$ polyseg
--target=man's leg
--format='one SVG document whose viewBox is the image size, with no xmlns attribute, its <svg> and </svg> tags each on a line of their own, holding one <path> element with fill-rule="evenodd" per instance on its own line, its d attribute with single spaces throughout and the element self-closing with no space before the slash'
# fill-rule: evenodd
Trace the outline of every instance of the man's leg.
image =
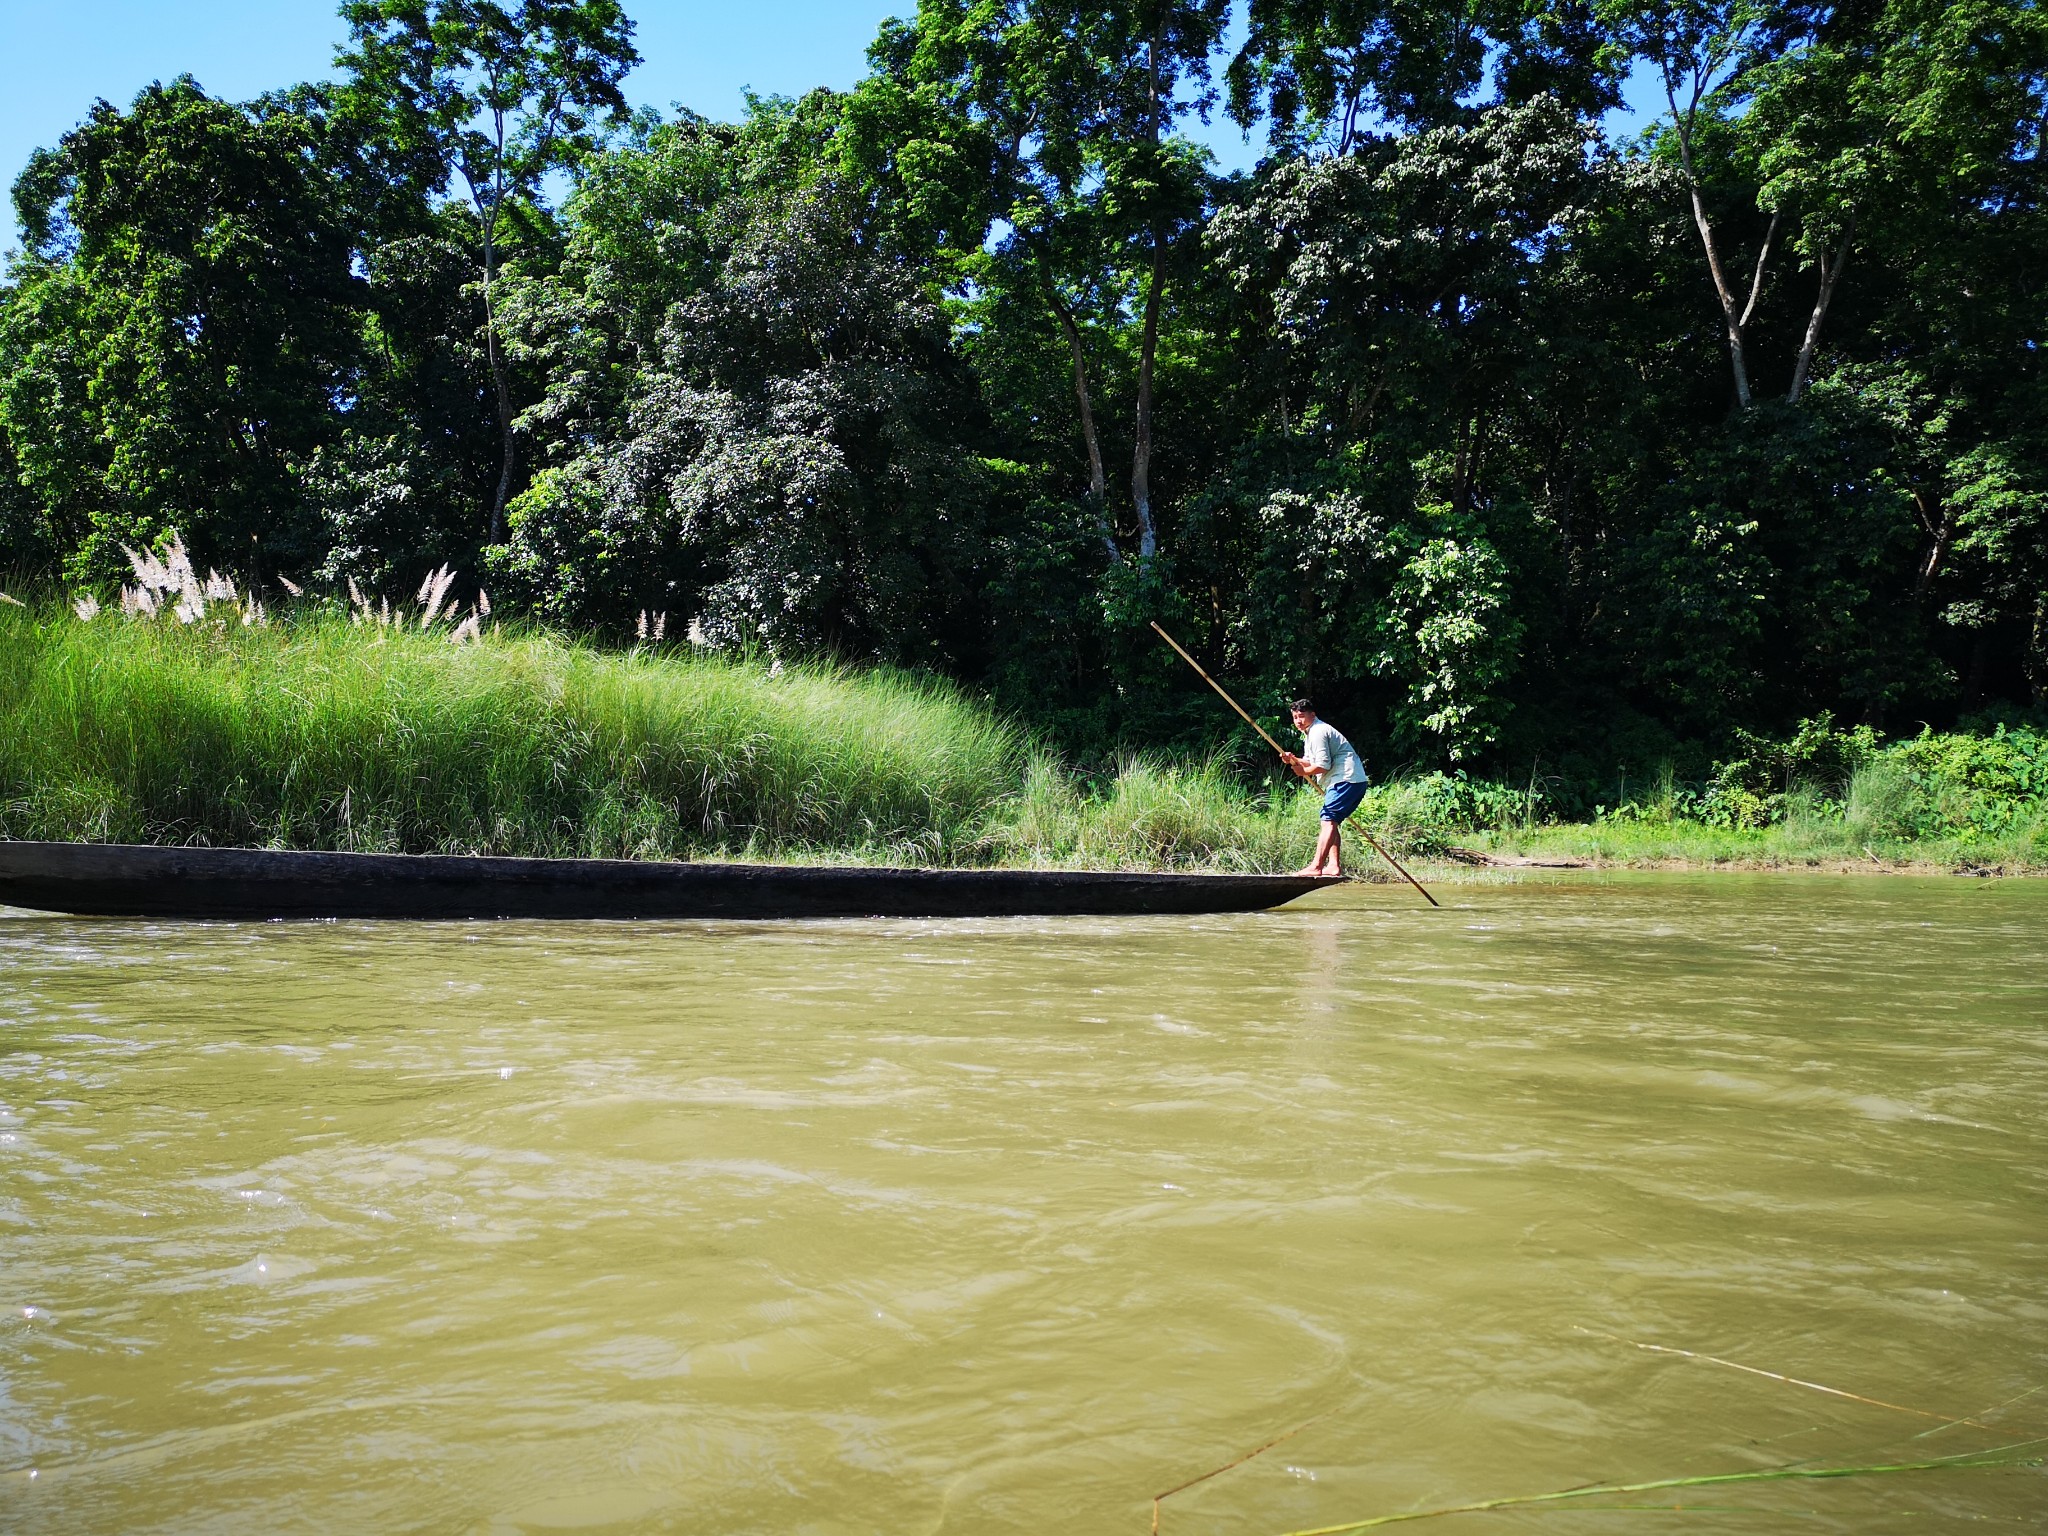
<svg viewBox="0 0 2048 1536">
<path fill-rule="evenodd" d="M 1320 822 L 1318 840 L 1310 863 L 1294 873 L 1301 875 L 1316 876 L 1322 873 L 1325 860 L 1329 855 L 1337 833 L 1336 823 L 1325 819 Z"/>
<path fill-rule="evenodd" d="M 1324 874 L 1327 862 L 1329 874 L 1338 872 L 1338 858 L 1340 850 L 1340 837 L 1339 824 L 1332 820 L 1323 820 L 1320 826 L 1319 836 L 1311 871 L 1317 874 Z"/>
</svg>

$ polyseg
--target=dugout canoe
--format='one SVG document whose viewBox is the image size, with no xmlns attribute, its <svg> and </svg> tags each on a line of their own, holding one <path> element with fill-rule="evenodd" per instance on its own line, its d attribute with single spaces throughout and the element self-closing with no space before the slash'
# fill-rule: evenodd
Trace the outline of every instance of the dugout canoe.
<svg viewBox="0 0 2048 1536">
<path fill-rule="evenodd" d="M 0 841 L 0 906 L 91 916 L 187 919 L 743 919 L 1181 914 L 1244 912 L 1274 908 L 1337 880 L 1304 876 L 1118 873 L 1028 870 L 940 870 L 374 854 Z"/>
</svg>

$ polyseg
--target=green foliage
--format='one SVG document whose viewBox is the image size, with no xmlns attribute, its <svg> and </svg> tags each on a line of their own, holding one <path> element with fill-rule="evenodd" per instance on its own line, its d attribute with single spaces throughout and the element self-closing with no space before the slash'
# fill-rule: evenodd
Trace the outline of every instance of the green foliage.
<svg viewBox="0 0 2048 1536">
<path fill-rule="evenodd" d="M 1494 738 L 1503 704 L 1492 692 L 1513 670 L 1521 627 L 1507 612 L 1507 570 L 1498 553 L 1482 538 L 1469 541 L 1433 538 L 1407 561 L 1395 583 L 1388 612 L 1380 626 L 1386 641 L 1380 666 L 1415 678 L 1393 716 L 1393 739 L 1405 745 L 1441 744 L 1442 754 L 1454 763 Z"/>
<path fill-rule="evenodd" d="M 2040 820 L 2048 810 L 2048 732 L 1999 727 L 1989 736 L 1932 732 L 1886 744 L 1867 725 L 1840 731 L 1826 715 L 1807 721 L 1788 739 L 1771 740 L 1738 731 L 1741 755 L 1718 764 L 1709 781 L 1696 788 L 1675 785 L 1667 771 L 1646 799 L 1631 800 L 1600 814 L 1602 822 L 1665 825 L 1686 821 L 1732 831 L 1752 831 L 1793 823 L 1840 825 L 1852 847 L 1915 840 L 1966 844 L 1978 839 L 1997 839 Z"/>
<path fill-rule="evenodd" d="M 1765 826 L 1782 819 L 1794 795 L 1802 790 L 1838 804 L 1847 793 L 1854 773 L 1868 765 L 1878 750 L 1875 732 L 1865 725 L 1846 732 L 1834 729 L 1831 716 L 1825 715 L 1802 723 L 1789 740 L 1771 741 L 1739 729 L 1734 735 L 1742 755 L 1719 765 L 1711 782 L 1689 810 L 1707 824 L 1732 828 Z"/>
<path fill-rule="evenodd" d="M 1468 777 L 1462 770 L 1451 774 L 1438 772 L 1392 782 L 1369 789 L 1356 818 L 1396 851 L 1442 854 L 1458 836 L 1477 831 L 1502 830 L 1533 822 L 1544 802 L 1537 792 Z"/>
<path fill-rule="evenodd" d="M 1411 5 L 1385 0 L 1254 0 L 1249 9 L 1249 36 L 1228 69 L 1229 108 L 1234 119 L 1249 126 L 1265 114 L 1279 143 L 1296 149 L 1325 135 L 1340 156 L 1351 149 L 1364 125 L 1376 118 L 1417 128 L 1437 127 L 1461 117 L 1488 73 L 1488 52 L 1497 52 L 1495 67 L 1510 95 L 1519 100 L 1543 91 L 1571 101 L 1581 110 L 1598 111 L 1616 104 L 1617 49 L 1590 23 L 1584 8 L 1525 5 Z"/>
<path fill-rule="evenodd" d="M 29 244 L 0 287 L 0 563 L 102 584 L 130 545 L 183 525 L 203 565 L 399 585 L 452 561 L 543 621 L 623 637 L 643 609 L 734 654 L 831 655 L 934 669 L 988 692 L 1084 765 L 1247 738 L 1147 629 L 1161 619 L 1259 712 L 1311 691 L 1383 772 L 1550 780 L 1553 804 L 1644 830 L 1705 815 L 1732 837 L 1865 806 L 1873 827 L 1907 815 L 1882 767 L 1773 757 L 1802 721 L 2017 721 L 2048 702 L 2048 291 L 2038 267 L 2048 243 L 2048 18 L 2027 0 L 1533 4 L 1518 0 L 1251 0 L 1235 32 L 1223 1 L 925 0 L 882 28 L 855 89 L 752 102 L 736 123 L 623 112 L 633 30 L 618 0 L 349 0 L 342 80 L 230 105 L 183 81 L 94 113 L 16 185 Z M 1188 128 L 1220 106 L 1270 144 L 1255 169 L 1221 177 Z M 1641 139 L 1616 139 L 1605 115 L 1632 70 L 1665 99 Z M 1669 761 L 1669 795 L 1631 798 L 1621 781 Z"/>
<path fill-rule="evenodd" d="M 1891 835 L 1905 837 L 1955 837 L 1963 840 L 2004 835 L 2030 819 L 2039 820 L 2048 801 L 2048 733 L 2025 728 L 2008 732 L 2002 726 L 1988 737 L 1927 732 L 1886 749 L 1882 761 L 1892 775 L 1885 812 Z M 1864 791 L 1874 799 L 1879 786 L 1870 785 Z"/>
<path fill-rule="evenodd" d="M 15 202 L 30 242 L 0 303 L 0 413 L 20 486 L 44 508 L 70 575 L 87 582 L 118 568 L 120 542 L 144 543 L 176 522 L 210 559 L 243 565 L 252 558 L 305 556 L 317 538 L 303 523 L 299 474 L 306 459 L 341 433 L 336 404 L 359 354 L 362 283 L 350 272 L 351 232 L 338 183 L 318 169 L 322 126 L 298 110 L 247 109 L 208 97 L 190 77 L 146 88 L 124 114 L 103 102 L 53 150 L 40 151 L 15 186 Z"/>
<path fill-rule="evenodd" d="M 342 110 L 383 146 L 420 192 L 437 195 L 459 178 L 476 217 L 485 350 L 502 450 L 490 518 L 490 539 L 497 542 L 514 482 L 517 446 L 512 386 L 500 337 L 493 292 L 507 227 L 532 221 L 544 176 L 595 151 L 601 122 L 622 123 L 628 115 L 619 82 L 640 60 L 630 41 L 634 27 L 617 0 L 523 0 L 509 8 L 487 0 L 344 0 L 340 10 L 351 39 L 337 59 L 350 75 L 341 97 Z"/>
<path fill-rule="evenodd" d="M 956 653 L 985 494 L 972 446 L 979 418 L 972 384 L 951 354 L 943 314 L 915 272 L 872 244 L 857 201 L 829 184 L 809 190 L 737 194 L 721 202 L 707 232 L 716 266 L 699 291 L 676 300 L 631 402 L 624 438 L 544 474 L 513 508 L 513 541 L 498 565 L 555 618 L 617 621 L 644 607 L 689 613 L 712 644 L 932 663 Z"/>
</svg>

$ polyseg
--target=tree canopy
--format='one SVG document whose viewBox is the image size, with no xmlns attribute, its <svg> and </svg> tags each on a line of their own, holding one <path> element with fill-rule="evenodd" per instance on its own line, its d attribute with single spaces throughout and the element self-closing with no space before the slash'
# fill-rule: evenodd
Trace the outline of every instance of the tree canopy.
<svg viewBox="0 0 2048 1536">
<path fill-rule="evenodd" d="M 660 612 L 673 641 L 941 669 L 977 686 L 1078 754 L 1215 739 L 1217 724 L 1144 627 L 1158 617 L 1266 705 L 1307 689 L 1385 767 L 1656 762 L 1827 712 L 1876 725 L 2001 720 L 2048 709 L 2048 227 L 2043 210 L 2048 20 L 2036 0 L 1544 0 L 925 0 L 880 31 L 856 88 L 753 101 L 739 122 L 626 112 L 633 26 L 615 0 L 350 0 L 336 79 L 228 103 L 186 77 L 89 114 L 14 183 L 25 242 L 0 285 L 0 562 L 92 587 L 130 545 L 181 529 L 199 558 L 263 579 L 408 582 L 447 560 L 488 576 L 503 607 L 620 636 Z M 1222 175 L 1193 132 L 1200 121 L 1241 124 L 1268 146 L 1252 171 Z"/>
</svg>

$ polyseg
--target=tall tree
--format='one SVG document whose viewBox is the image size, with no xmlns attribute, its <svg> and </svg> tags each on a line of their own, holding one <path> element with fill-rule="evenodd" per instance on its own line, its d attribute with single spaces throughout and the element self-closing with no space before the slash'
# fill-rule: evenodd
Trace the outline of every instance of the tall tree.
<svg viewBox="0 0 2048 1536">
<path fill-rule="evenodd" d="M 979 227 L 955 226 L 962 250 L 977 250 L 996 221 L 998 255 L 1043 298 L 1070 350 L 1077 421 L 1088 463 L 1089 495 L 1100 511 L 1110 553 L 1119 553 L 1106 506 L 1106 469 L 1082 317 L 1090 309 L 1128 322 L 1134 363 L 1130 495 L 1138 560 L 1149 564 L 1160 540 L 1154 472 L 1160 327 L 1175 254 L 1206 211 L 1202 155 L 1174 131 L 1185 116 L 1209 110 L 1211 62 L 1228 18 L 1228 0 L 1004 0 L 965 8 L 948 0 L 922 0 L 915 21 L 887 26 L 871 54 L 878 73 L 855 103 L 856 149 L 866 148 L 869 170 L 914 203 L 958 202 L 965 173 L 979 178 Z M 923 152 L 934 137 L 950 136 L 974 147 L 982 162 L 971 168 Z M 1135 280 L 1115 302 L 1094 302 L 1124 273 Z"/>
<path fill-rule="evenodd" d="M 592 149 L 599 120 L 625 121 L 627 113 L 619 82 L 640 59 L 631 42 L 633 25 L 617 0 L 523 0 L 511 8 L 488 0 L 346 0 L 341 9 L 351 34 L 337 61 L 350 72 L 349 105 L 377 122 L 383 138 L 425 168 L 429 191 L 439 194 L 458 177 L 478 221 L 486 351 L 501 441 L 501 462 L 489 523 L 490 542 L 500 541 L 517 465 L 516 415 L 494 297 L 506 222 L 513 203 L 538 201 L 545 175 Z"/>
<path fill-rule="evenodd" d="M 190 77 L 145 88 L 125 113 L 104 102 L 55 148 L 37 152 L 15 186 L 15 203 L 29 242 L 0 320 L 0 411 L 22 480 L 62 528 L 74 577 L 106 575 L 122 541 L 146 540 L 176 522 L 203 556 L 240 566 L 256 548 L 304 559 L 312 534 L 296 525 L 305 459 L 339 434 L 359 355 L 364 286 L 350 269 L 356 241 L 336 182 L 321 163 L 322 124 L 312 112 L 273 102 L 249 109 L 209 97 Z"/>
<path fill-rule="evenodd" d="M 638 608 L 665 610 L 714 645 L 831 650 L 850 657 L 930 664 L 951 659 L 981 626 L 968 583 L 981 554 L 988 488 L 975 447 L 985 434 L 978 397 L 952 346 L 945 315 L 918 263 L 879 237 L 859 196 L 827 180 L 804 188 L 731 187 L 704 205 L 689 187 L 698 135 L 664 136 L 653 153 L 671 164 L 634 178 L 644 227 L 696 267 L 655 336 L 616 436 L 544 472 L 515 502 L 500 569 L 558 617 L 629 623 Z"/>
<path fill-rule="evenodd" d="M 1676 149 L 1682 183 L 1721 314 L 1737 406 L 1747 411 L 1753 400 L 1748 331 L 1763 295 L 1769 263 L 1783 220 L 1783 209 L 1773 211 L 1745 288 L 1730 251 L 1728 236 L 1712 209 L 1711 169 L 1703 164 L 1704 142 L 1734 113 L 1748 85 L 1748 70 L 1772 49 L 1793 44 L 1773 22 L 1791 19 L 1789 6 L 1779 14 L 1761 0 L 1679 0 L 1675 3 L 1609 0 L 1602 9 L 1606 20 L 1631 51 L 1653 66 L 1670 116 L 1661 126 Z"/>
<path fill-rule="evenodd" d="M 1248 128 L 1265 116 L 1275 143 L 1291 155 L 1318 144 L 1344 156 L 1379 124 L 1421 130 L 1468 121 L 1479 111 L 1489 71 L 1496 78 L 1499 99 L 1516 103 L 1544 93 L 1589 116 L 1616 105 L 1619 51 L 1597 25 L 1591 0 L 1249 0 L 1245 38 L 1225 73 L 1230 113 Z"/>
</svg>

